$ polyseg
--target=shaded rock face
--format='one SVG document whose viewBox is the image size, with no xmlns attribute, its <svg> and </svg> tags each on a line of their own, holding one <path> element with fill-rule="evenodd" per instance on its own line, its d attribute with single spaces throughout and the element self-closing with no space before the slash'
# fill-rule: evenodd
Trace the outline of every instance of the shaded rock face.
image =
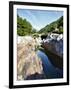
<svg viewBox="0 0 71 90">
<path fill-rule="evenodd" d="M 53 53 L 59 55 L 57 56 L 63 57 L 63 34 L 57 34 L 51 33 L 53 34 L 49 34 L 46 39 L 44 39 L 42 44 L 44 44 L 44 45 L 47 49 Z"/>
<path fill-rule="evenodd" d="M 46 79 L 46 76 L 43 74 L 36 73 L 31 75 L 30 75 L 26 77 L 26 80 L 33 80 L 36 79 L 34 80 L 41 79 Z"/>
<path fill-rule="evenodd" d="M 17 45 L 17 80 L 23 80 L 24 79 L 25 80 L 29 78 L 30 79 L 35 79 L 34 76 L 35 78 L 35 74 L 37 79 L 38 78 L 39 79 L 45 77 L 43 75 L 43 71 L 42 62 L 38 56 L 37 55 L 34 49 L 35 47 L 34 41 L 35 42 L 33 39 L 32 42 L 25 41 L 29 43 L 22 43 L 22 42 Z M 33 78 L 29 77 L 33 75 Z M 36 73 L 38 74 L 37 76 Z"/>
<path fill-rule="evenodd" d="M 48 42 L 43 43 L 46 48 L 53 53 L 61 57 L 63 57 L 63 40 L 62 39 L 58 41 L 56 40 L 51 40 L 48 44 Z"/>
<path fill-rule="evenodd" d="M 42 44 L 42 46 L 47 54 L 48 54 L 49 59 L 50 59 L 52 64 L 56 67 L 62 69 L 63 69 L 63 40 L 61 38 L 59 41 L 55 40 L 51 40 L 50 42 L 46 42 Z"/>
<path fill-rule="evenodd" d="M 50 48 L 47 48 L 50 50 L 51 49 L 52 52 L 62 57 L 63 57 L 63 40 L 62 39 L 58 41 L 56 40 L 52 40 L 49 44 Z"/>
</svg>

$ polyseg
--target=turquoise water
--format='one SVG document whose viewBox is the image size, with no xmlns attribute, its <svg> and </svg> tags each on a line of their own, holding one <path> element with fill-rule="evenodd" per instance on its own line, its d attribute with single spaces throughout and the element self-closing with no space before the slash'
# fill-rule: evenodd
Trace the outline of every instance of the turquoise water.
<svg viewBox="0 0 71 90">
<path fill-rule="evenodd" d="M 38 50 L 37 53 L 38 57 L 40 57 L 42 61 L 43 66 L 43 70 L 47 78 L 52 78 L 50 79 L 55 78 L 63 78 L 63 70 L 55 67 L 53 65 L 50 61 L 47 55 L 42 51 Z"/>
</svg>

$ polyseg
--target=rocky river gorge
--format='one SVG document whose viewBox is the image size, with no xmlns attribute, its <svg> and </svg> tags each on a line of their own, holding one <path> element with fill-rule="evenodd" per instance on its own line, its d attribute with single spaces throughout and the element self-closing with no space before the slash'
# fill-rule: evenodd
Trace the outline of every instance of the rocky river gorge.
<svg viewBox="0 0 71 90">
<path fill-rule="evenodd" d="M 39 37 L 39 39 L 34 39 L 34 38 L 30 36 L 26 36 L 24 37 L 18 37 L 17 50 L 17 79 L 20 80 L 27 80 L 42 79 L 57 78 L 62 78 L 63 76 L 63 70 L 58 68 L 53 65 L 49 59 L 48 55 L 46 55 L 46 53 L 42 51 L 38 48 L 39 49 L 35 49 L 38 47 L 36 46 L 41 46 L 42 43 L 46 41 L 42 41 Z M 49 43 L 49 40 L 48 41 Z"/>
</svg>

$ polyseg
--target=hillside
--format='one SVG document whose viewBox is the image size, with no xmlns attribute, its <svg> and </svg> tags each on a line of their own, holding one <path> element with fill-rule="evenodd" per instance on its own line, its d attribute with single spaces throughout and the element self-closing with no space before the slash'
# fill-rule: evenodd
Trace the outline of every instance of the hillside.
<svg viewBox="0 0 71 90">
<path fill-rule="evenodd" d="M 60 17 L 60 18 L 53 22 L 48 25 L 47 25 L 39 31 L 39 33 L 43 33 L 54 32 L 56 28 L 59 30 L 55 33 L 63 33 L 63 16 Z"/>
<path fill-rule="evenodd" d="M 60 17 L 60 18 L 53 22 L 49 24 L 44 27 L 39 31 L 37 32 L 38 31 L 34 28 L 33 27 L 29 21 L 27 21 L 24 17 L 24 19 L 17 15 L 17 35 L 22 36 L 28 35 L 32 35 L 33 34 L 37 36 L 37 35 L 42 33 L 46 34 L 50 32 L 63 33 L 63 16 Z M 58 29 L 58 31 L 54 31 L 57 29 Z"/>
<path fill-rule="evenodd" d="M 29 22 L 25 19 L 24 19 L 17 15 L 17 34 L 20 36 L 22 36 L 30 34 L 32 31 L 32 25 L 29 23 L 31 22 Z"/>
</svg>

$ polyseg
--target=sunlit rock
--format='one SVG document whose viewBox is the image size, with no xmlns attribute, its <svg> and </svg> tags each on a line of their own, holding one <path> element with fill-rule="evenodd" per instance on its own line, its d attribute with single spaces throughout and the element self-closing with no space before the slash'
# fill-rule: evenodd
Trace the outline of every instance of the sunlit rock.
<svg viewBox="0 0 71 90">
<path fill-rule="evenodd" d="M 43 76 L 43 72 L 42 61 L 41 60 L 37 55 L 35 51 L 36 42 L 34 38 L 31 38 L 31 40 L 26 39 L 26 41 L 23 37 L 23 39 L 19 41 L 22 41 L 18 43 L 17 48 L 17 79 L 20 80 L 26 79 L 28 76 L 35 75 L 35 73 L 39 74 Z M 25 43 L 23 41 L 24 39 Z"/>
</svg>

